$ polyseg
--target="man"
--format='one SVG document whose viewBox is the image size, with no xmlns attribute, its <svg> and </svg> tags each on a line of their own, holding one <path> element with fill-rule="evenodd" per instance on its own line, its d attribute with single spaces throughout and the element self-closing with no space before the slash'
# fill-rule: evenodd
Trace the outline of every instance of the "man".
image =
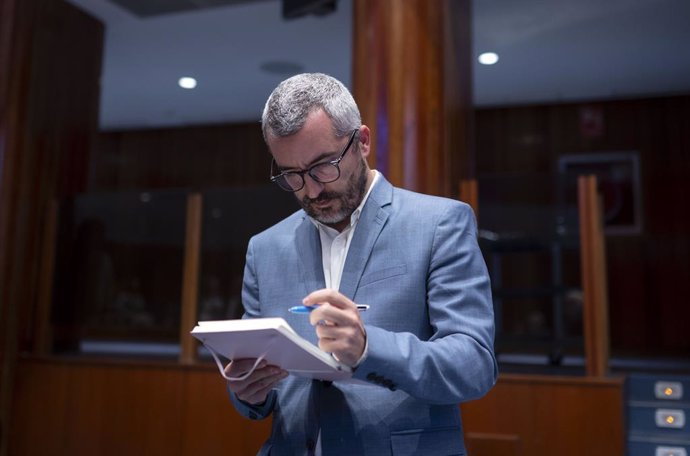
<svg viewBox="0 0 690 456">
<path fill-rule="evenodd" d="M 371 132 L 361 121 L 359 111 L 350 93 L 339 81 L 322 74 L 301 74 L 283 81 L 268 98 L 262 117 L 263 134 L 273 157 L 271 180 L 296 196 L 303 209 L 251 239 L 248 247 L 243 288 L 244 317 L 283 317 L 302 336 L 353 369 L 357 383 L 319 381 L 290 376 L 278 366 L 259 365 L 245 380 L 227 383 L 233 403 L 240 413 L 255 420 L 272 415 L 272 434 L 259 454 L 284 455 L 312 454 L 335 455 L 465 455 L 458 403 L 483 396 L 493 385 L 498 374 L 493 349 L 493 315 L 488 274 L 476 241 L 476 223 L 469 207 L 458 201 L 418 194 L 393 187 L 379 172 L 369 169 L 365 159 L 371 152 Z M 255 360 L 234 360 L 225 369 L 232 378 L 250 372 Z M 287 308 L 299 303 L 318 306 L 309 316 L 289 314 Z M 371 305 L 367 312 L 358 312 L 355 303 Z"/>
</svg>

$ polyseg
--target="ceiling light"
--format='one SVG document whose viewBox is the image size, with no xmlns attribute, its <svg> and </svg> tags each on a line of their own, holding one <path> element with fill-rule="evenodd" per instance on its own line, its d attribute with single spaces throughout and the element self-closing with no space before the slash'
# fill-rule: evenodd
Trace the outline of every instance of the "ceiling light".
<svg viewBox="0 0 690 456">
<path fill-rule="evenodd" d="M 179 86 L 185 89 L 193 89 L 197 86 L 197 82 L 195 78 L 189 77 L 181 77 L 178 82 Z"/>
<path fill-rule="evenodd" d="M 498 62 L 499 58 L 497 54 L 493 52 L 486 52 L 479 55 L 478 59 L 479 63 L 483 64 L 484 65 L 492 65 Z"/>
</svg>

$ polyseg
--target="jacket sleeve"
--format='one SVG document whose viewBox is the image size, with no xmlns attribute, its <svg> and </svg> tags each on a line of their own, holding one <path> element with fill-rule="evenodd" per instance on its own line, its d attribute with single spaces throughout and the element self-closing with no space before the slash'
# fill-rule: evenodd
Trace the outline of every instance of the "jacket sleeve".
<svg viewBox="0 0 690 456">
<path fill-rule="evenodd" d="M 244 318 L 260 316 L 259 301 L 259 289 L 255 271 L 253 243 L 251 239 L 247 251 L 242 292 L 242 299 L 245 310 Z M 270 392 L 264 404 L 256 406 L 247 403 L 240 400 L 233 392 L 228 389 L 229 396 L 237 411 L 242 415 L 251 419 L 263 419 L 267 417 L 272 413 L 276 398 L 276 390 Z"/>
<path fill-rule="evenodd" d="M 412 396 L 430 403 L 447 404 L 465 401 L 481 397 L 494 385 L 498 371 L 493 349 L 494 331 L 493 309 L 489 276 L 477 240 L 476 220 L 468 205 L 453 203 L 436 222 L 427 280 L 426 304 L 433 333 L 429 340 L 420 340 L 415 334 L 391 332 L 374 326 L 367 326 L 368 354 L 355 372 L 355 377 L 393 389 L 403 390 Z"/>
</svg>

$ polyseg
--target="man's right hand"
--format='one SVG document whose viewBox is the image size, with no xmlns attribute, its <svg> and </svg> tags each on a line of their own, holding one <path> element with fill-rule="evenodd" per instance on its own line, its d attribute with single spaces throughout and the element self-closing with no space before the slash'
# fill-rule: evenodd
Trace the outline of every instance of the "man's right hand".
<svg viewBox="0 0 690 456">
<path fill-rule="evenodd" d="M 259 405 L 265 402 L 268 394 L 275 384 L 286 377 L 289 373 L 277 366 L 268 365 L 263 359 L 249 377 L 240 381 L 228 381 L 228 388 L 241 400 L 252 405 Z M 225 368 L 225 374 L 229 377 L 239 377 L 249 372 L 257 359 L 243 359 L 231 361 Z"/>
</svg>

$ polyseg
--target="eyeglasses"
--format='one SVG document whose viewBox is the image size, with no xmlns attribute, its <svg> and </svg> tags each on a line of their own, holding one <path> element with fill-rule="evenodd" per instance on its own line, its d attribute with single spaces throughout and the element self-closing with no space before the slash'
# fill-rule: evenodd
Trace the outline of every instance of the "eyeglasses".
<svg viewBox="0 0 690 456">
<path fill-rule="evenodd" d="M 321 183 L 328 183 L 336 181 L 340 176 L 340 170 L 339 165 L 346 153 L 350 148 L 354 141 L 359 129 L 353 130 L 349 140 L 337 159 L 328 162 L 318 163 L 305 170 L 295 171 L 286 171 L 274 176 L 274 168 L 278 166 L 273 159 L 271 163 L 271 182 L 275 182 L 283 190 L 292 192 L 296 192 L 302 189 L 305 184 L 304 174 L 308 174 L 314 181 Z"/>
</svg>

